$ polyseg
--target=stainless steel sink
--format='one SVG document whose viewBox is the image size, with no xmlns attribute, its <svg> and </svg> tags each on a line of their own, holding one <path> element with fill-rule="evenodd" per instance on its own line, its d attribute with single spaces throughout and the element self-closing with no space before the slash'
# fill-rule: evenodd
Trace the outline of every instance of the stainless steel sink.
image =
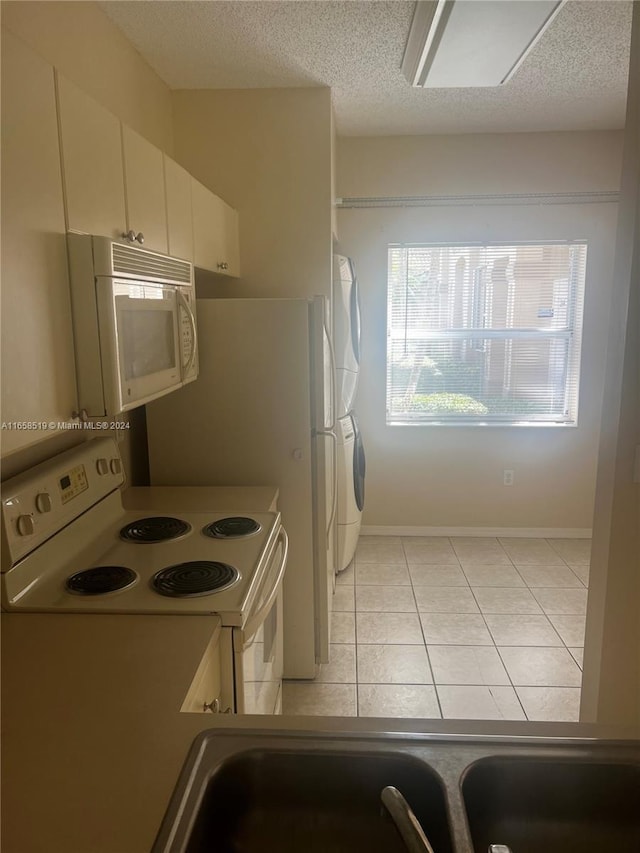
<svg viewBox="0 0 640 853">
<path fill-rule="evenodd" d="M 405 849 L 395 825 L 381 809 L 380 792 L 389 784 L 400 789 L 438 851 L 452 852 L 443 787 L 429 767 L 410 756 L 343 752 L 295 752 L 255 749 L 224 760 L 210 777 L 185 849 L 190 853 L 215 851 L 253 853 L 272 851 L 279 853 L 327 853 L 332 850 L 347 853 L 402 853 Z"/>
<path fill-rule="evenodd" d="M 490 844 L 497 842 L 508 845 L 514 853 L 601 853 L 605 851 L 640 851 L 640 766 L 629 764 L 609 764 L 586 761 L 525 760 L 515 757 L 500 759 L 492 758 L 481 760 L 466 771 L 462 786 L 463 797 L 474 849 L 485 852 Z"/>
<path fill-rule="evenodd" d="M 603 853 L 640 853 L 640 743 L 636 741 L 597 741 L 592 739 L 514 736 L 329 731 L 243 730 L 204 731 L 192 745 L 151 853 L 405 853 L 397 827 L 381 807 L 381 791 L 389 785 L 398 789 L 414 812 L 435 853 L 487 853 L 490 845 L 517 853 Z"/>
</svg>

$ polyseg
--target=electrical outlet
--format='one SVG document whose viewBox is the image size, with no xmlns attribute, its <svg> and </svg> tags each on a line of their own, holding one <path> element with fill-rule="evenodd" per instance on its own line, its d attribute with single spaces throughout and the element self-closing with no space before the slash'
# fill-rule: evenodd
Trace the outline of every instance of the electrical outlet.
<svg viewBox="0 0 640 853">
<path fill-rule="evenodd" d="M 514 482 L 514 473 L 513 469 L 504 469 L 503 474 L 503 486 L 512 486 Z"/>
</svg>

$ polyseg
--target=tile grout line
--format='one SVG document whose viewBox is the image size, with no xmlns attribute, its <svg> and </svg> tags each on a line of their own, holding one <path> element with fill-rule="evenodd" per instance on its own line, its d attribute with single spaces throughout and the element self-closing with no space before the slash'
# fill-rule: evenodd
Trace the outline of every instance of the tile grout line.
<svg viewBox="0 0 640 853">
<path fill-rule="evenodd" d="M 356 718 L 360 717 L 359 687 L 358 676 L 358 635 L 356 610 L 357 574 L 358 563 L 357 556 L 357 543 L 353 559 L 353 580 L 354 602 L 354 610 L 353 614 L 354 626 L 354 643 L 355 665 L 356 670 L 355 675 L 356 679 L 355 688 L 355 706 Z"/>
<path fill-rule="evenodd" d="M 422 635 L 426 658 L 429 671 L 431 678 L 431 682 L 440 717 L 440 719 L 444 719 L 444 715 L 437 687 L 433 668 L 430 657 L 420 611 L 418 605 L 413 578 L 409 569 L 407 559 L 407 568 L 411 585 L 412 593 L 414 597 L 418 622 Z"/>
<path fill-rule="evenodd" d="M 485 617 L 485 613 L 481 607 L 474 590 L 474 586 L 469 583 L 470 588 L 488 632 L 493 641 L 493 646 L 504 669 L 511 688 L 516 698 L 516 700 L 524 715 L 525 720 L 529 720 L 528 716 L 509 672 L 501 655 L 493 634 Z M 525 579 L 520 574 L 515 564 L 500 541 L 496 536 L 497 544 L 502 550 L 507 559 L 525 585 L 524 589 L 528 589 Z M 467 576 L 461 563 L 461 568 L 466 577 Z"/>
<path fill-rule="evenodd" d="M 583 586 L 587 586 L 577 574 L 572 567 L 562 555 L 556 550 L 552 544 L 553 540 L 544 539 L 545 543 L 546 542 L 562 561 L 564 564 L 572 573 Z"/>
<path fill-rule="evenodd" d="M 435 680 L 435 676 L 430 658 L 425 634 L 415 592 L 415 587 L 412 574 L 411 573 L 407 556 L 404 546 L 404 542 L 401 541 L 402 547 L 405 558 L 405 562 L 411 586 L 412 593 L 416 607 L 416 612 L 419 626 L 423 641 L 423 645 L 432 682 L 434 694 L 440 719 L 444 719 L 444 716 Z"/>
<path fill-rule="evenodd" d="M 522 710 L 526 721 L 528 719 L 526 712 L 522 704 L 518 693 L 517 692 L 516 687 L 513 683 L 511 676 L 501 655 L 495 639 L 485 618 L 485 615 L 475 594 L 473 586 L 470 585 L 471 591 L 475 599 L 488 631 L 494 642 L 493 648 L 495 649 L 499 659 L 501 662 L 507 677 L 509 681 L 509 685 L 513 691 L 518 704 Z"/>
<path fill-rule="evenodd" d="M 536 596 L 534 590 L 537 589 L 556 589 L 555 587 L 532 587 L 526 581 L 520 572 L 517 565 L 504 548 L 501 542 L 498 543 L 506 555 L 508 562 L 515 570 L 517 575 L 523 583 L 523 587 L 519 587 L 519 589 L 526 589 L 541 608 L 542 612 L 537 614 L 521 614 L 528 615 L 544 616 L 547 623 L 558 638 L 561 645 L 547 646 L 535 646 L 530 648 L 550 649 L 552 648 L 556 649 L 560 648 L 566 650 L 570 656 L 571 660 L 582 670 L 582 668 L 571 652 L 568 644 L 559 633 L 552 621 L 551 617 L 541 605 Z M 489 627 L 483 611 L 479 606 L 479 604 L 474 587 L 469 580 L 458 556 L 450 537 L 447 537 L 447 541 L 455 556 L 457 567 L 461 572 L 466 581 L 465 586 L 470 589 L 474 600 L 489 634 L 492 639 L 492 645 L 496 650 L 499 658 L 505 670 L 509 684 L 514 692 L 526 719 L 528 719 L 526 712 L 524 710 L 520 697 L 509 673 L 506 667 L 498 646 Z M 415 591 L 415 582 L 409 566 L 403 540 L 401 539 L 402 550 L 404 555 L 404 564 L 403 568 L 407 571 L 409 582 L 411 588 L 422 637 L 422 643 L 427 655 L 427 660 L 438 705 L 442 718 L 444 718 L 439 696 L 433 667 L 429 653 L 428 647 Z M 584 584 L 581 578 L 558 552 L 552 549 L 561 561 L 569 570 L 578 583 L 578 587 L 556 587 L 559 589 L 588 589 L 588 585 Z M 357 650 L 360 645 L 403 645 L 403 643 L 360 643 L 357 638 L 357 626 L 355 631 L 356 671 L 356 677 L 357 687 L 360 683 L 359 678 L 359 672 L 357 668 Z M 443 686 L 487 687 L 491 688 L 492 685 L 480 684 L 482 685 L 452 685 L 444 684 Z M 391 582 L 383 585 L 398 587 L 407 586 L 407 584 L 400 584 Z M 356 588 L 358 584 L 355 570 L 354 572 L 354 599 L 356 595 Z M 582 616 L 585 614 L 551 614 L 560 617 L 567 616 Z M 545 685 L 532 684 L 530 685 L 518 685 L 518 687 L 545 687 Z M 456 644 L 438 643 L 432 645 L 447 647 Z M 392 685 L 396 682 L 371 682 L 374 684 L 383 684 Z M 356 605 L 354 600 L 354 621 L 357 621 Z M 580 689 L 573 686 L 567 686 L 563 689 Z M 479 646 L 476 648 L 491 648 L 491 646 Z M 495 614 L 498 615 L 511 615 L 516 616 L 519 614 Z M 546 685 L 546 687 L 552 688 L 558 685 Z M 548 547 L 553 547 L 547 541 Z M 505 645 L 505 648 L 515 646 Z M 376 611 L 369 611 L 372 613 L 378 612 Z M 359 706 L 357 713 L 359 717 Z M 419 644 L 409 644 L 417 646 Z M 437 562 L 432 565 L 438 565 Z"/>
<path fill-rule="evenodd" d="M 523 713 L 526 721 L 529 720 L 528 716 L 517 691 L 516 687 L 513 683 L 510 673 L 500 653 L 498 645 L 486 619 L 485 614 L 480 605 L 480 604 L 475 595 L 473 586 L 470 585 L 471 592 L 475 599 L 488 632 L 493 641 L 493 646 L 501 662 L 509 681 L 509 685 L 513 691 L 517 702 Z M 509 555 L 506 556 L 510 559 Z M 517 569 L 514 564 L 514 568 Z"/>
<path fill-rule="evenodd" d="M 513 682 L 511 675 L 508 669 L 500 651 L 500 647 L 496 644 L 495 648 L 499 658 L 504 668 L 512 688 L 516 697 L 517 701 L 523 712 L 526 721 L 530 721 L 530 718 L 529 718 L 516 686 Z"/>
<path fill-rule="evenodd" d="M 429 647 L 427 643 L 427 639 L 422 622 L 422 618 L 418 609 L 418 600 L 416 596 L 415 584 L 413 582 L 413 576 L 409 568 L 409 561 L 407 558 L 407 569 L 411 583 L 411 588 L 416 604 L 416 611 L 418 615 L 418 622 L 424 643 L 424 650 L 427 657 L 427 662 L 431 675 L 431 679 L 433 686 L 433 690 L 441 720 L 446 719 L 443 711 L 435 675 L 431 661 L 431 657 L 429 654 Z M 451 541 L 447 536 L 447 541 L 455 553 Z M 404 551 L 404 543 L 402 547 Z M 406 558 L 406 550 L 405 552 L 405 560 Z"/>
<path fill-rule="evenodd" d="M 354 584 L 353 583 L 354 593 L 354 635 L 355 677 L 356 681 L 355 686 L 355 702 L 356 718 L 360 717 L 359 681 L 358 660 L 358 646 L 357 623 L 357 618 L 355 609 L 356 605 L 357 583 L 357 558 L 354 552 L 353 564 Z"/>
</svg>

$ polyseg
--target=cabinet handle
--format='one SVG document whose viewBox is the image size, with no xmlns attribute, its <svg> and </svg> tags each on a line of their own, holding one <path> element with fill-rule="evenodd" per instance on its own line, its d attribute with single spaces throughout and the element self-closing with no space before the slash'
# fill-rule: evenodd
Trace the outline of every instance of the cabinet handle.
<svg viewBox="0 0 640 853">
<path fill-rule="evenodd" d="M 227 270 L 229 266 L 230 265 L 226 262 L 220 262 L 217 264 L 217 268 L 223 270 Z"/>
<path fill-rule="evenodd" d="M 140 244 L 144 243 L 144 235 L 141 231 L 136 234 L 132 229 L 126 232 L 122 232 L 122 238 L 127 240 L 131 242 L 137 242 Z"/>
<path fill-rule="evenodd" d="M 203 705 L 203 711 L 210 711 L 213 713 L 220 713 L 220 702 L 218 698 L 215 698 L 212 702 L 208 703 L 204 702 Z"/>
</svg>

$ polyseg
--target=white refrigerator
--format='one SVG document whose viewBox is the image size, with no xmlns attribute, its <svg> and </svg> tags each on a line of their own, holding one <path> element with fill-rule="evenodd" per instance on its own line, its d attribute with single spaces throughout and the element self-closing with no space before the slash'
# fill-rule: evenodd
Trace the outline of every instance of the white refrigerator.
<svg viewBox="0 0 640 853">
<path fill-rule="evenodd" d="M 198 299 L 196 313 L 198 326 L 200 374 L 197 381 L 146 406 L 151 485 L 273 485 L 279 487 L 279 507 L 289 538 L 289 559 L 284 581 L 284 677 L 302 679 L 315 678 L 318 664 L 328 662 L 332 600 L 335 580 L 336 447 L 333 400 L 335 392 L 331 345 L 327 332 L 325 298 L 306 299 Z"/>
</svg>

